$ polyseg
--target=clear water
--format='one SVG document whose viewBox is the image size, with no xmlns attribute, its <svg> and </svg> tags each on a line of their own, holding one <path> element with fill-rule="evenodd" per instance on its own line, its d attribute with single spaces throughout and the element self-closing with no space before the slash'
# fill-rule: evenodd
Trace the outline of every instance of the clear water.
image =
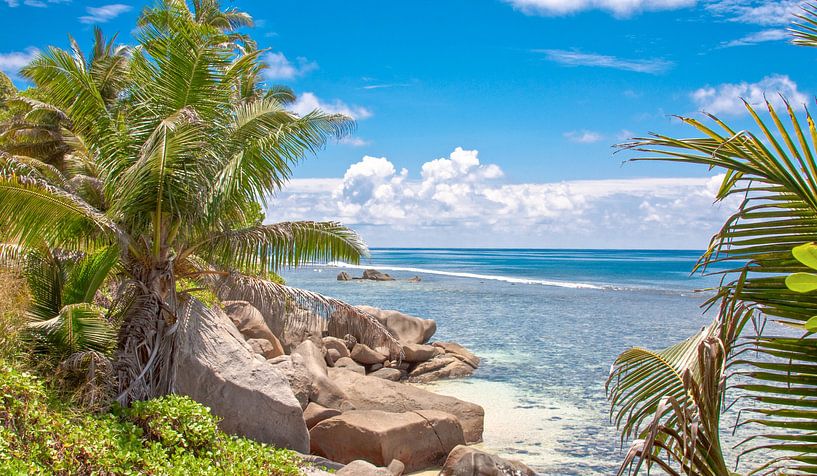
<svg viewBox="0 0 817 476">
<path fill-rule="evenodd" d="M 399 249 L 376 249 L 362 268 L 376 268 L 398 278 L 398 282 L 336 281 L 336 276 L 342 269 L 357 277 L 363 271 L 343 265 L 304 268 L 283 274 L 290 285 L 307 288 L 348 302 L 398 310 L 438 321 L 436 340 L 454 340 L 468 347 L 483 359 L 480 369 L 469 379 L 433 384 L 433 390 L 479 403 L 486 408 L 485 449 L 523 461 L 546 475 L 614 475 L 623 456 L 616 430 L 611 426 L 603 383 L 616 356 L 631 345 L 660 349 L 689 336 L 711 321 L 699 307 L 708 295 L 694 291 L 716 285 L 717 277 L 690 276 L 700 251 Z M 416 274 L 423 279 L 419 284 L 405 281 Z"/>
</svg>

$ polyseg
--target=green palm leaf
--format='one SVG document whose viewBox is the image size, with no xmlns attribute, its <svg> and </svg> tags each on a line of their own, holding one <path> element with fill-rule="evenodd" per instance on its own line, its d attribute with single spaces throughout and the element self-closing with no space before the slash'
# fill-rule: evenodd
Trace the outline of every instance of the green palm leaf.
<svg viewBox="0 0 817 476">
<path fill-rule="evenodd" d="M 708 305 L 719 305 L 716 323 L 719 328 L 718 336 L 726 351 L 728 367 L 756 367 L 743 375 L 753 383 L 738 386 L 758 401 L 788 385 L 780 379 L 782 373 L 763 370 L 765 356 L 763 352 L 756 353 L 757 358 L 747 358 L 751 353 L 732 354 L 729 349 L 741 347 L 741 336 L 744 326 L 755 313 L 801 329 L 807 321 L 817 314 L 817 298 L 788 289 L 785 274 L 801 273 L 787 279 L 794 288 L 806 289 L 811 279 L 804 275 L 812 270 L 792 256 L 791 249 L 817 240 L 817 169 L 815 161 L 817 130 L 809 113 L 804 113 L 806 129 L 792 107 L 786 103 L 782 115 L 767 101 L 768 120 L 762 119 L 760 113 L 747 103 L 746 108 L 760 133 L 756 135 L 748 131 L 736 132 L 712 115 L 713 127 L 689 118 L 680 118 L 700 135 L 694 138 L 676 139 L 661 135 L 636 140 L 625 147 L 643 154 L 638 160 L 663 160 L 700 164 L 726 171 L 725 177 L 717 197 L 719 201 L 732 196 L 741 196 L 740 206 L 713 239 L 709 248 L 699 262 L 698 269 L 706 271 L 712 263 L 734 264 L 724 275 L 724 282 Z M 790 414 L 759 412 L 752 423 L 769 422 L 778 418 L 792 428 L 791 436 L 776 433 L 773 438 L 795 441 L 804 434 Z M 800 459 L 793 459 L 788 455 L 776 463 L 775 468 L 780 469 L 795 461 L 799 472 L 814 463 L 810 470 L 817 471 L 817 462 L 808 463 L 813 448 L 802 446 L 788 448 Z M 759 437 L 745 441 L 759 450 L 780 452 L 786 443 L 767 444 Z M 800 362 L 792 360 L 784 364 L 788 375 L 795 381 L 805 376 Z M 669 419 L 666 426 L 680 435 L 692 431 Z M 717 409 L 723 396 L 723 391 L 711 395 L 709 405 Z M 686 411 L 696 411 L 688 400 L 676 399 L 677 404 Z M 660 382 L 664 378 L 662 372 L 644 376 L 644 380 Z M 665 388 L 659 388 L 650 401 L 663 396 L 674 398 Z M 671 447 L 665 451 L 665 457 L 672 454 Z M 635 414 L 643 422 L 645 414 Z"/>
<path fill-rule="evenodd" d="M 355 232 L 335 222 L 287 222 L 268 225 L 261 225 L 215 234 L 202 243 L 193 247 L 195 254 L 219 267 L 239 269 L 251 274 L 275 272 L 287 267 L 295 267 L 308 263 L 323 263 L 337 261 L 355 263 L 368 254 L 366 247 Z"/>
<path fill-rule="evenodd" d="M 104 318 L 105 309 L 88 303 L 78 303 L 64 306 L 56 316 L 47 320 L 34 319 L 28 326 L 29 331 L 47 348 L 49 353 L 56 354 L 64 357 L 77 352 L 90 350 L 104 352 L 109 351 L 116 335 L 114 331 Z"/>
</svg>

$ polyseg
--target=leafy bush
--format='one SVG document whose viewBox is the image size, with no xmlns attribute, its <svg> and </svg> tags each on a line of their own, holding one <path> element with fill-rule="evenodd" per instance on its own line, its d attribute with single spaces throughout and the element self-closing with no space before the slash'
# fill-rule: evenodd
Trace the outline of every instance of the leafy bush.
<svg viewBox="0 0 817 476">
<path fill-rule="evenodd" d="M 188 397 L 176 395 L 170 395 L 165 397 L 148 401 L 142 401 L 134 402 L 126 412 L 130 420 L 144 430 L 146 438 L 158 442 L 164 446 L 179 451 L 189 450 L 197 454 L 206 449 L 215 441 L 218 432 L 217 425 L 217 419 L 210 413 L 209 409 L 199 404 Z"/>
<path fill-rule="evenodd" d="M 299 474 L 300 459 L 293 452 L 225 434 L 216 429 L 217 419 L 203 406 L 186 397 L 172 395 L 151 401 L 137 403 L 132 408 L 99 415 L 79 412 L 63 404 L 46 388 L 38 377 L 15 368 L 0 360 L 0 475 L 46 474 L 163 475 L 238 475 L 257 474 L 292 476 Z"/>
</svg>

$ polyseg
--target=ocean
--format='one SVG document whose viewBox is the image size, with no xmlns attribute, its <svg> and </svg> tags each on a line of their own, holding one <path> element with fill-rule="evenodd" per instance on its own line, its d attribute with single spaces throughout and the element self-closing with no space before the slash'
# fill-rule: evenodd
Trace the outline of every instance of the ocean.
<svg viewBox="0 0 817 476">
<path fill-rule="evenodd" d="M 630 250 L 452 249 L 373 249 L 369 260 L 356 267 L 338 263 L 327 266 L 309 266 L 282 274 L 288 283 L 356 304 L 367 304 L 436 320 L 439 329 L 433 339 L 458 341 L 482 358 L 482 364 L 472 378 L 434 383 L 430 389 L 480 404 L 487 410 L 483 449 L 523 461 L 541 473 L 551 475 L 614 475 L 626 450 L 610 421 L 604 383 L 616 355 L 634 345 L 658 350 L 694 334 L 712 319 L 700 307 L 719 278 L 690 274 L 701 251 Z M 341 270 L 360 277 L 364 268 L 374 268 L 392 275 L 397 282 L 337 281 L 336 276 Z M 415 275 L 423 279 L 418 284 L 406 281 Z"/>
</svg>

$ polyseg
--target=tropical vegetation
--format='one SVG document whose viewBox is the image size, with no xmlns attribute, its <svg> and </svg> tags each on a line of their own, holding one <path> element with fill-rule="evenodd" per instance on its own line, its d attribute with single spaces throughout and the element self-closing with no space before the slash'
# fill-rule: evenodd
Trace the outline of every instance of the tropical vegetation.
<svg viewBox="0 0 817 476">
<path fill-rule="evenodd" d="M 690 338 L 659 352 L 635 347 L 623 352 L 614 363 L 608 383 L 613 419 L 622 431 L 622 439 L 634 439 L 618 474 L 656 467 L 671 475 L 735 475 L 737 461 L 729 459 L 721 441 L 721 417 L 726 407 L 741 408 L 737 432 L 746 436 L 736 448 L 737 460 L 749 454 L 764 454 L 763 463 L 747 469 L 750 474 L 817 474 L 817 341 L 814 337 L 817 296 L 813 268 L 817 268 L 817 151 L 817 126 L 805 105 L 791 105 L 783 98 L 759 106 L 746 103 L 746 109 L 756 126 L 754 131 L 736 130 L 715 116 L 706 115 L 708 121 L 679 117 L 695 134 L 689 138 L 676 138 L 658 134 L 633 140 L 621 147 L 637 153 L 637 160 L 659 160 L 698 164 L 722 171 L 724 175 L 716 200 L 738 197 L 740 204 L 713 239 L 695 269 L 708 274 L 710 265 L 719 264 L 721 283 L 704 305 L 715 313 L 712 323 Z M 792 30 L 795 44 L 817 47 L 817 8 L 806 6 Z"/>
<path fill-rule="evenodd" d="M 47 387 L 41 378 L 15 368 L 0 359 L 0 475 L 50 474 L 92 474 L 233 475 L 266 474 L 281 476 L 297 476 L 303 464 L 295 453 L 248 440 L 227 435 L 217 430 L 217 419 L 204 407 L 186 397 L 171 395 L 148 401 L 135 403 L 131 408 L 118 408 L 113 412 L 98 414 L 79 412 Z"/>
<path fill-rule="evenodd" d="M 263 54 L 243 29 L 253 24 L 250 16 L 234 9 L 223 10 L 216 0 L 163 0 L 143 11 L 135 31 L 136 46 L 119 45 L 96 28 L 92 48 L 86 54 L 72 37 L 68 50 L 50 46 L 20 72 L 33 86 L 22 92 L 7 92 L 0 129 L 0 257 L 5 268 L 21 271 L 31 291 L 26 339 L 34 350 L 67 368 L 95 375 L 91 401 L 99 402 L 106 393 L 98 387 L 106 380 L 114 386 L 110 393 L 122 406 L 174 392 L 176 335 L 185 321 L 213 311 L 207 306 L 220 299 L 246 299 L 263 312 L 283 315 L 290 326 L 321 326 L 330 317 L 371 344 L 396 347 L 396 342 L 375 318 L 340 301 L 283 285 L 275 273 L 284 268 L 337 260 L 356 262 L 368 252 L 357 234 L 338 223 L 306 221 L 264 224 L 261 207 L 290 177 L 294 165 L 354 129 L 350 118 L 317 110 L 299 116 L 288 109 L 296 98 L 289 88 L 265 85 Z M 312 312 L 291 312 L 299 307 Z"/>
</svg>

